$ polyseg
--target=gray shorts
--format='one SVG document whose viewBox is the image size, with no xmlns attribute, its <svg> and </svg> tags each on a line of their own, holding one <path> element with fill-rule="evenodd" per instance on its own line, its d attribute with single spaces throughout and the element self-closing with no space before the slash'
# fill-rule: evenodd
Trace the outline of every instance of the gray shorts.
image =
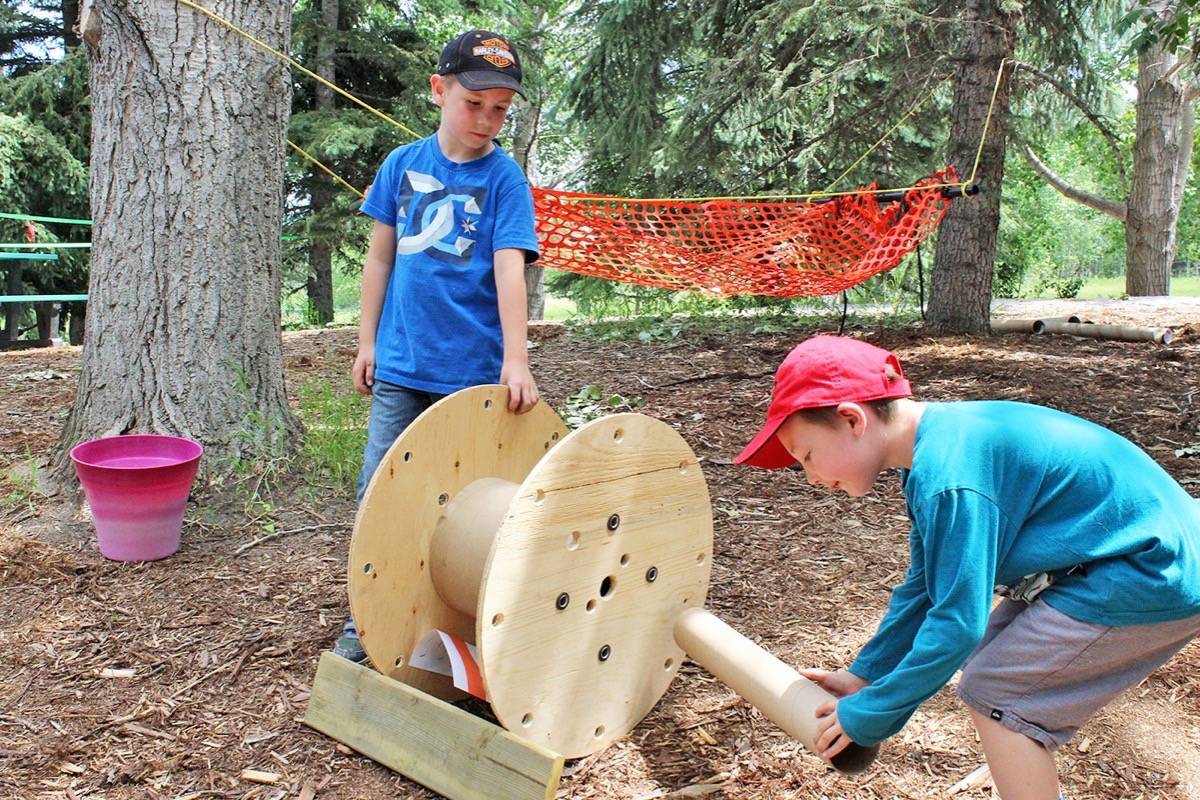
<svg viewBox="0 0 1200 800">
<path fill-rule="evenodd" d="M 965 665 L 957 688 L 960 698 L 979 713 L 1054 750 L 1065 744 L 1091 715 L 1126 688 L 1137 684 L 1200 633 L 1200 615 L 1172 622 L 1123 626 L 1108 626 L 1078 621 L 1055 609 L 1039 598 L 1030 604 L 1005 598 L 992 612 L 984 638 Z"/>
</svg>

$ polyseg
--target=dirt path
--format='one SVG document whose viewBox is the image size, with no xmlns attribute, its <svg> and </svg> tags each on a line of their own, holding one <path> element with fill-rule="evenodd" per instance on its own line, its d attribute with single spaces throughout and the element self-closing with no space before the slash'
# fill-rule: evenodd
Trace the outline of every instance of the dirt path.
<svg viewBox="0 0 1200 800">
<path fill-rule="evenodd" d="M 301 725 L 318 655 L 331 644 L 346 614 L 345 559 L 354 506 L 346 493 L 282 486 L 268 509 L 239 505 L 236 494 L 199 491 L 190 509 L 180 553 L 155 564 L 120 564 L 99 557 L 88 521 L 51 498 L 15 504 L 0 526 L 0 798 L 322 798 L 431 797 L 427 792 Z M 774 368 L 789 348 L 811 330 L 754 334 L 739 330 L 689 329 L 653 340 L 598 340 L 561 327 L 545 333 L 532 353 L 543 394 L 555 407 L 589 383 L 639 403 L 636 409 L 674 425 L 702 459 L 717 530 L 708 608 L 790 664 L 834 667 L 845 663 L 869 636 L 906 564 L 906 524 L 902 496 L 890 482 L 865 501 L 821 494 L 794 474 L 770 474 L 733 467 L 729 461 L 760 421 Z M 704 671 L 689 663 L 651 714 L 623 740 L 574 766 L 558 798 L 938 798 L 983 762 L 963 709 L 948 689 L 938 693 L 885 748 L 873 769 L 854 779 L 831 772 Z M 1200 494 L 1200 458 L 1175 453 L 1200 442 L 1200 307 L 1191 301 L 1167 307 L 1078 303 L 1097 321 L 1177 325 L 1182 333 L 1171 347 L 1042 336 L 930 337 L 917 330 L 868 327 L 852 333 L 896 350 L 923 398 L 1009 398 L 1049 404 L 1109 425 L 1145 448 L 1194 494 Z M 1200 800 L 1200 645 L 1195 644 L 1082 730 L 1061 756 L 1064 791 L 1073 800 L 1136 798 Z M 0 467 L 41 458 L 53 444 L 76 387 L 78 349 L 0 353 Z M 354 351 L 353 331 L 334 330 L 285 336 L 286 366 L 292 394 L 305 383 L 344 387 Z M 291 533 L 238 554 L 269 523 Z M 278 783 L 260 786 L 239 778 L 245 768 L 276 773 Z M 986 784 L 959 797 L 988 797 Z"/>
</svg>

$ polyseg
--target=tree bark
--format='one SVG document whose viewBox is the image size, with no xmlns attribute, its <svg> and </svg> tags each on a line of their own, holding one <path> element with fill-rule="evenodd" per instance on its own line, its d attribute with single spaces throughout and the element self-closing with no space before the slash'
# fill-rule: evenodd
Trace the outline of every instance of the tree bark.
<svg viewBox="0 0 1200 800">
<path fill-rule="evenodd" d="M 309 305 L 317 324 L 324 325 L 334 320 L 332 268 L 332 243 L 319 234 L 310 240 L 309 259 L 310 274 L 306 287 Z M 322 22 L 319 32 L 315 73 L 336 85 L 336 70 L 335 53 L 340 11 L 339 0 L 321 0 Z M 335 192 L 329 183 L 330 179 L 322 173 L 316 173 L 311 196 L 310 214 L 318 217 L 333 201 Z M 335 101 L 333 89 L 317 82 L 315 98 L 317 112 L 334 111 Z"/>
<path fill-rule="evenodd" d="M 93 222 L 88 317 L 77 395 L 59 440 L 55 468 L 61 479 L 69 469 L 68 448 L 84 439 L 130 432 L 151 432 L 187 436 L 205 444 L 204 470 L 231 468 L 235 461 L 282 453 L 301 431 L 285 395 L 280 329 L 281 223 L 286 130 L 292 89 L 287 66 L 223 26 L 182 5 L 144 0 L 97 0 L 92 4 L 89 45 L 92 128 L 90 195 Z M 288 48 L 291 3 L 209 2 L 211 10 L 277 48 Z"/>
<path fill-rule="evenodd" d="M 1154 296 L 1170 294 L 1171 267 L 1176 249 L 1176 230 L 1181 192 L 1176 189 L 1188 164 L 1180 161 L 1185 149 L 1190 153 L 1183 140 L 1185 88 L 1178 70 L 1171 70 L 1177 59 L 1157 44 L 1139 55 L 1136 110 L 1136 128 L 1133 157 L 1133 181 L 1126 227 L 1126 293 L 1130 296 Z"/>
<path fill-rule="evenodd" d="M 982 190 L 974 197 L 955 200 L 939 228 L 926 325 L 934 333 L 983 333 L 988 331 L 1002 182 L 1012 66 L 1006 64 L 988 126 L 976 180 Z M 969 0 L 964 11 L 963 58 L 957 69 L 951 115 L 949 161 L 962 176 L 969 176 L 988 115 L 993 90 L 1002 61 L 1013 56 L 1017 15 L 1003 13 L 1000 0 Z"/>
<path fill-rule="evenodd" d="M 536 185 L 539 179 L 537 164 L 537 131 L 541 108 L 533 103 L 524 101 L 517 97 L 514 106 L 514 125 L 513 157 L 524 171 L 531 186 Z M 525 266 L 525 278 L 527 293 L 527 312 L 529 320 L 539 320 L 543 318 L 545 301 L 544 288 L 544 270 L 535 262 Z"/>
</svg>

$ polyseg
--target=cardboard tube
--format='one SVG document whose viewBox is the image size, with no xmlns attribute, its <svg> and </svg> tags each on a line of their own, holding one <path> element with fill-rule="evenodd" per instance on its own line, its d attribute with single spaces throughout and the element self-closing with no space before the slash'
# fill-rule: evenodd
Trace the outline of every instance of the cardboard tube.
<svg viewBox="0 0 1200 800">
<path fill-rule="evenodd" d="M 990 328 L 993 333 L 1026 333 L 1039 334 L 1043 332 L 1044 324 L 1043 320 L 1030 319 L 1000 320 L 994 319 L 990 321 Z"/>
<path fill-rule="evenodd" d="M 749 702 L 783 730 L 802 743 L 811 752 L 815 752 L 816 723 L 815 709 L 833 696 L 736 631 L 707 610 L 693 608 L 685 611 L 675 623 L 673 634 L 676 642 L 694 660 Z M 843 773 L 861 772 L 873 761 L 879 749 L 878 745 L 867 747 L 853 743 L 833 760 L 832 765 Z"/>
<path fill-rule="evenodd" d="M 1148 341 L 1164 345 L 1170 344 L 1174 337 L 1174 332 L 1168 328 L 1155 328 L 1132 326 L 1046 321 L 1043 332 L 1067 334 L 1092 338 L 1125 341 Z"/>
<path fill-rule="evenodd" d="M 465 615 L 475 618 L 484 571 L 495 537 L 513 498 L 519 489 L 519 484 L 497 478 L 488 477 L 479 479 L 467 485 L 449 503 L 444 514 L 437 522 L 430 546 L 430 569 L 434 587 L 445 603 Z"/>
</svg>

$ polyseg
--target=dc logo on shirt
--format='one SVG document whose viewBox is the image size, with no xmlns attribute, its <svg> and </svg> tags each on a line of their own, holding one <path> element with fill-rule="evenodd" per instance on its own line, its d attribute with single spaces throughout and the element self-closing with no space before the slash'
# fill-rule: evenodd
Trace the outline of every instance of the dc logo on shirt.
<svg viewBox="0 0 1200 800">
<path fill-rule="evenodd" d="M 487 191 L 486 187 L 447 187 L 434 176 L 406 169 L 397 200 L 397 228 L 402 227 L 408 234 L 397 239 L 397 253 L 408 255 L 424 252 L 431 257 L 452 263 L 466 263 L 470 258 L 470 251 Z"/>
</svg>

